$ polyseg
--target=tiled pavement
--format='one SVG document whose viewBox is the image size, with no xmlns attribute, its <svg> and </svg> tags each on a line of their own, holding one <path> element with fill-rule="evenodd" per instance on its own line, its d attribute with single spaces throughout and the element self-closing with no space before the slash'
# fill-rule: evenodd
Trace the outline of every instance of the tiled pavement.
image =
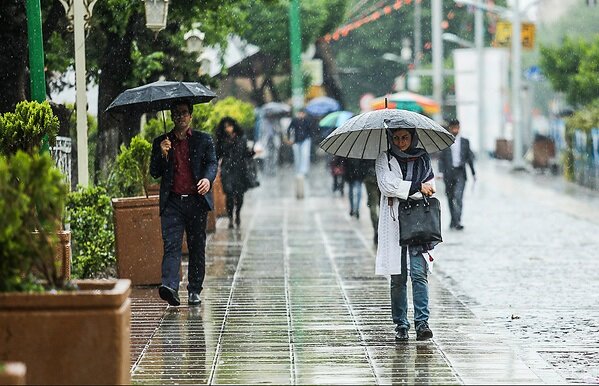
<svg viewBox="0 0 599 386">
<path fill-rule="evenodd" d="M 332 197 L 324 167 L 313 167 L 304 201 L 293 198 L 293 178 L 290 172 L 280 173 L 278 178 L 262 179 L 262 186 L 248 193 L 240 231 L 226 229 L 227 220 L 220 219 L 208 245 L 207 275 L 200 309 L 185 306 L 186 292 L 180 292 L 183 305 L 177 308 L 167 307 L 158 299 L 155 289 L 137 288 L 133 294 L 132 337 L 132 379 L 134 383 L 182 384 L 197 383 L 252 384 L 259 383 L 294 384 L 386 384 L 394 383 L 465 384 L 563 383 L 564 379 L 546 362 L 537 356 L 526 355 L 494 328 L 484 323 L 449 286 L 446 271 L 430 276 L 432 318 L 430 323 L 436 337 L 431 342 L 415 342 L 413 334 L 408 344 L 395 344 L 390 314 L 389 285 L 385 278 L 374 276 L 374 251 L 371 244 L 371 231 L 365 208 L 360 222 L 348 216 L 346 200 Z"/>
</svg>

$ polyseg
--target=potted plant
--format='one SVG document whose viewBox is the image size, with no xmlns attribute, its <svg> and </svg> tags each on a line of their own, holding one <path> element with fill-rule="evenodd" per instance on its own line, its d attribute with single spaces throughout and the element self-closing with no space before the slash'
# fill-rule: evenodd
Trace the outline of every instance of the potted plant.
<svg viewBox="0 0 599 386">
<path fill-rule="evenodd" d="M 152 285 L 161 283 L 161 264 L 163 252 L 163 248 L 159 209 L 159 197 L 147 195 L 147 187 L 150 180 L 149 167 L 151 152 L 151 144 L 139 135 L 132 138 L 131 143 L 128 147 L 123 145 L 108 179 L 108 190 L 112 198 L 114 224 L 115 244 L 118 277 L 131 279 L 133 285 Z"/>
<path fill-rule="evenodd" d="M 60 272 L 55 257 L 55 250 L 58 240 L 54 229 L 60 225 L 68 189 L 62 175 L 48 154 L 18 152 L 10 157 L 0 155 L 0 298 L 0 361 L 22 361 L 27 367 L 27 381 L 33 384 L 78 384 L 101 383 L 120 384 L 129 383 L 130 354 L 129 350 L 130 320 L 130 282 L 126 280 L 68 282 Z M 33 236 L 31 230 L 37 231 Z"/>
<path fill-rule="evenodd" d="M 42 103 L 34 101 L 22 101 L 16 105 L 15 112 L 8 112 L 0 115 L 0 153 L 9 156 L 14 154 L 19 150 L 32 154 L 37 153 L 44 139 L 51 145 L 55 144 L 59 126 L 59 122 L 47 101 Z M 56 259 L 62 267 L 61 274 L 67 280 L 70 276 L 70 231 L 63 230 L 60 223 L 55 230 L 60 243 L 55 246 Z"/>
</svg>

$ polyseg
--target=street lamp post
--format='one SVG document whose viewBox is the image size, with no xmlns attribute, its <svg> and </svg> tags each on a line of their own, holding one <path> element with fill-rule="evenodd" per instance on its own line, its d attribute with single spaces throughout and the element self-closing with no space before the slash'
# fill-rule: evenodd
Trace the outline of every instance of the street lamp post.
<svg viewBox="0 0 599 386">
<path fill-rule="evenodd" d="M 477 65 L 478 69 L 477 74 L 477 89 L 478 101 L 477 106 L 478 112 L 477 116 L 478 120 L 479 146 L 479 159 L 483 159 L 486 158 L 486 152 L 485 148 L 486 143 L 485 134 L 486 129 L 485 104 L 483 103 L 484 99 L 484 87 L 483 83 L 485 79 L 484 46 L 484 29 L 483 10 L 479 7 L 477 7 L 475 13 L 475 43 L 477 55 Z M 478 0 L 479 4 L 482 4 L 482 0 Z"/>
<path fill-rule="evenodd" d="M 169 0 L 143 0 L 145 5 L 146 27 L 151 30 L 155 32 L 155 34 L 164 29 L 166 26 L 168 12 Z"/>
<path fill-rule="evenodd" d="M 85 45 L 85 29 L 88 28 L 94 6 L 97 0 L 60 0 L 70 21 L 69 30 L 74 33 L 75 60 L 76 86 L 76 105 L 77 139 L 77 158 L 78 184 L 84 187 L 89 186 L 88 153 L 87 101 L 86 86 L 86 68 Z"/>
<path fill-rule="evenodd" d="M 521 61 L 521 52 L 522 48 L 521 39 L 521 25 L 522 15 L 528 8 L 540 1 L 538 0 L 528 4 L 528 6 L 521 10 L 519 0 L 513 0 L 512 8 L 510 9 L 498 6 L 488 6 L 479 1 L 473 0 L 454 0 L 454 2 L 473 6 L 479 9 L 499 14 L 511 20 L 512 26 L 511 48 L 512 64 L 512 75 L 511 79 L 512 97 L 513 144 L 513 157 L 512 164 L 514 170 L 524 170 L 522 129 L 521 124 L 522 117 L 521 94 L 521 78 L 522 74 Z"/>
<path fill-rule="evenodd" d="M 521 92 L 521 75 L 522 71 L 521 64 L 521 18 L 519 4 L 519 0 L 514 0 L 513 6 L 514 10 L 512 18 L 512 35 L 511 39 L 512 51 L 512 113 L 513 131 L 514 135 L 513 140 L 513 169 L 520 170 L 524 169 L 523 152 L 522 127 L 521 123 L 522 119 Z"/>
<path fill-rule="evenodd" d="M 443 97 L 443 47 L 441 26 L 442 10 L 442 0 L 431 0 L 432 14 L 432 51 L 433 73 L 433 99 L 440 105 L 440 111 L 434 115 L 434 119 L 438 122 L 442 121 Z"/>
<path fill-rule="evenodd" d="M 303 86 L 301 68 L 301 37 L 300 14 L 300 7 L 299 0 L 292 0 L 290 3 L 289 14 L 290 49 L 292 96 L 292 103 L 293 111 L 296 112 L 302 108 L 304 103 Z"/>
<path fill-rule="evenodd" d="M 28 35 L 29 55 L 30 87 L 32 100 L 43 102 L 46 98 L 46 87 L 44 69 L 44 57 L 41 13 L 40 0 L 27 0 L 26 7 Z M 41 151 L 49 151 L 49 146 L 48 136 L 44 136 L 41 146 Z"/>
</svg>

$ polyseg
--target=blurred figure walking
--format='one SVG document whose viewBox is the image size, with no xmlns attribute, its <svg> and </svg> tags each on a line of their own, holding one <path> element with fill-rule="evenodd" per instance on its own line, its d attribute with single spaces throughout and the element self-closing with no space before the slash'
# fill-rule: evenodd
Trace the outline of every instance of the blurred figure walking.
<svg viewBox="0 0 599 386">
<path fill-rule="evenodd" d="M 470 144 L 468 139 L 464 138 L 459 134 L 460 130 L 460 123 L 456 118 L 449 122 L 449 130 L 456 138 L 454 143 L 448 148 L 441 152 L 439 160 L 439 171 L 442 173 L 451 216 L 450 229 L 462 230 L 464 227 L 461 222 L 461 218 L 463 206 L 463 195 L 467 178 L 466 167 L 466 163 L 470 168 L 474 180 L 476 181 L 476 175 L 474 167 L 474 155 L 470 148 Z"/>
<path fill-rule="evenodd" d="M 375 245 L 378 245 L 378 220 L 379 206 L 381 193 L 378 187 L 375 169 L 375 161 L 370 159 L 367 163 L 367 172 L 363 182 L 367 193 L 367 205 L 369 209 L 371 222 L 373 227 L 374 233 L 373 241 Z"/>
<path fill-rule="evenodd" d="M 215 139 L 216 155 L 219 162 L 223 190 L 226 196 L 226 206 L 230 229 L 234 227 L 233 222 L 235 213 L 235 224 L 239 229 L 240 223 L 240 213 L 243 203 L 245 193 L 251 186 L 252 181 L 249 181 L 249 175 L 247 165 L 247 159 L 254 157 L 255 151 L 247 149 L 247 140 L 243 133 L 243 131 L 236 121 L 230 117 L 224 117 L 219 123 L 215 131 Z"/>
<path fill-rule="evenodd" d="M 368 161 L 360 159 L 347 158 L 344 160 L 345 170 L 344 179 L 348 182 L 349 190 L 350 216 L 355 216 L 358 220 L 362 193 L 362 184 L 368 172 Z"/>
<path fill-rule="evenodd" d="M 307 115 L 305 110 L 303 109 L 298 112 L 296 117 L 290 123 L 287 133 L 287 143 L 292 145 L 294 162 L 294 167 L 296 178 L 296 196 L 300 199 L 304 197 L 304 181 L 310 167 L 310 159 L 312 136 L 317 129 L 316 122 Z"/>
<path fill-rule="evenodd" d="M 333 185 L 332 190 L 334 195 L 338 190 L 342 198 L 344 194 L 344 180 L 345 168 L 344 161 L 345 163 L 345 158 L 338 156 L 333 156 L 329 164 L 332 177 L 333 177 Z"/>
</svg>

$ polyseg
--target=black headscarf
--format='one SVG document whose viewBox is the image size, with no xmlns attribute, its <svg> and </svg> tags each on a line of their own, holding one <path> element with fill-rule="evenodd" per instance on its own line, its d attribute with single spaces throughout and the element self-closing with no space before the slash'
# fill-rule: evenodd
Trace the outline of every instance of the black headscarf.
<svg viewBox="0 0 599 386">
<path fill-rule="evenodd" d="M 418 134 L 416 129 L 401 129 L 407 131 L 411 134 L 412 140 L 410 145 L 405 152 L 400 150 L 392 141 L 393 132 L 400 129 L 386 129 L 389 146 L 389 152 L 398 162 L 402 171 L 403 179 L 408 181 L 412 181 L 412 185 L 409 194 L 411 195 L 419 191 L 421 183 L 431 180 L 434 176 L 430 157 L 426 150 L 417 147 L 419 139 Z"/>
</svg>

